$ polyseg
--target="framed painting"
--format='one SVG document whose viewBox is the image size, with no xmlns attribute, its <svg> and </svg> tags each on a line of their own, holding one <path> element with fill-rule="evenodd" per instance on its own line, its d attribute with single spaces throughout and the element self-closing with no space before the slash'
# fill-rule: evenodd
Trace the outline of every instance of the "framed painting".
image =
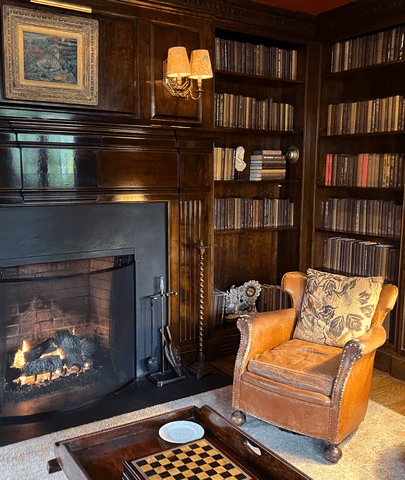
<svg viewBox="0 0 405 480">
<path fill-rule="evenodd" d="M 4 5 L 3 10 L 4 49 L 5 67 L 5 97 L 11 99 L 89 105 L 98 105 L 98 20 L 72 16 L 56 15 L 50 13 Z"/>
</svg>

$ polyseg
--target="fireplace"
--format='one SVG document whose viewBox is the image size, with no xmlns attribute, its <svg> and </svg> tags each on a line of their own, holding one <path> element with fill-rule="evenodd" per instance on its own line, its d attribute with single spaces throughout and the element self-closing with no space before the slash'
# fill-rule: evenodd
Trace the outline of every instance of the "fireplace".
<svg viewBox="0 0 405 480">
<path fill-rule="evenodd" d="M 4 207 L 0 212 L 3 227 L 0 234 L 1 269 L 0 290 L 0 376 L 2 380 L 0 392 L 0 417 L 18 417 L 80 406 L 115 391 L 135 379 L 151 374 L 149 358 L 157 358 L 160 362 L 157 330 L 162 320 L 150 312 L 150 296 L 156 292 L 158 279 L 167 276 L 167 207 L 165 203 L 140 203 L 136 204 L 60 205 Z"/>
</svg>

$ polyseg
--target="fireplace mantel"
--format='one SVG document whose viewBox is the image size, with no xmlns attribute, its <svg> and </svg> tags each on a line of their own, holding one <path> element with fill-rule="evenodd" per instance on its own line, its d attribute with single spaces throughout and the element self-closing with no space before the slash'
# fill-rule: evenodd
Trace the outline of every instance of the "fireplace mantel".
<svg viewBox="0 0 405 480">
<path fill-rule="evenodd" d="M 170 320 L 174 342 L 179 346 L 184 366 L 195 361 L 198 347 L 198 251 L 194 248 L 201 237 L 206 245 L 212 244 L 212 233 L 209 226 L 212 206 L 212 153 L 213 139 L 210 133 L 183 128 L 97 123 L 76 124 L 72 122 L 34 119 L 12 119 L 0 123 L 0 172 L 0 220 L 3 207 L 17 208 L 28 205 L 33 208 L 46 205 L 129 203 L 148 202 L 163 202 L 167 204 L 168 218 L 168 289 L 180 292 L 171 303 Z M 210 292 L 212 290 L 209 252 L 206 257 L 206 310 L 208 319 L 211 306 Z"/>
</svg>

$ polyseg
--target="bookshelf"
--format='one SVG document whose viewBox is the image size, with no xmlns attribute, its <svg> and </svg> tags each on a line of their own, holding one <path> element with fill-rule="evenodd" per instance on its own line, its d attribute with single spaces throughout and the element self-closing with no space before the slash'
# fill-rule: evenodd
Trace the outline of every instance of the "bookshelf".
<svg viewBox="0 0 405 480">
<path fill-rule="evenodd" d="M 382 275 L 386 281 L 398 285 L 400 293 L 395 311 L 391 313 L 384 323 L 387 333 L 387 343 L 377 352 L 376 367 L 395 375 L 401 355 L 405 353 L 402 319 L 403 299 L 403 248 L 404 159 L 403 144 L 405 137 L 405 88 L 401 79 L 405 72 L 405 25 L 393 25 L 381 29 L 343 38 L 330 38 L 323 43 L 321 76 L 320 113 L 314 211 L 314 239 L 312 247 L 312 261 L 314 268 L 352 275 Z"/>
<path fill-rule="evenodd" d="M 302 156 L 298 162 L 281 165 L 281 158 L 291 146 L 295 146 L 302 152 L 303 145 L 306 57 L 307 45 L 303 42 L 286 41 L 266 34 L 255 36 L 243 31 L 217 28 L 215 32 L 215 68 L 214 125 L 216 135 L 214 165 L 217 154 L 222 151 L 227 166 L 232 154 L 239 145 L 245 149 L 246 168 L 239 172 L 232 168 L 216 169 L 214 185 L 214 287 L 226 292 L 232 285 L 240 285 L 249 280 L 258 280 L 261 284 L 278 285 L 284 272 L 299 269 L 300 218 L 302 187 L 303 161 Z M 255 153 L 268 150 L 275 152 L 277 165 L 280 170 L 277 178 L 272 178 L 268 170 L 262 175 L 268 179 L 253 180 L 250 157 Z M 235 352 L 238 346 L 239 336 L 234 325 L 225 322 L 222 326 L 218 325 L 211 346 Z M 248 208 L 253 212 L 249 222 L 247 215 Z"/>
</svg>

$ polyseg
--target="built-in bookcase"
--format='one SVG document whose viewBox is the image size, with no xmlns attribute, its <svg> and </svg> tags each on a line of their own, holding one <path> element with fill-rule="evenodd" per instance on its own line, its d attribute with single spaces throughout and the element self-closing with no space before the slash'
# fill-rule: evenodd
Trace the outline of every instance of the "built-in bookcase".
<svg viewBox="0 0 405 480">
<path fill-rule="evenodd" d="M 302 148 L 306 50 L 304 45 L 282 42 L 277 39 L 226 30 L 217 29 L 215 33 L 215 78 L 214 123 L 218 138 L 214 155 L 214 166 L 219 152 L 223 157 L 223 167 L 215 172 L 215 219 L 215 287 L 224 290 L 252 279 L 264 283 L 277 284 L 285 271 L 298 268 L 299 218 L 301 195 L 302 160 L 294 164 L 286 163 L 284 179 L 251 181 L 251 157 L 254 152 L 270 151 L 285 154 L 290 146 Z M 243 171 L 234 170 L 235 151 L 238 146 L 244 147 L 246 167 Z M 286 244 L 295 245 L 286 257 L 284 249 Z"/>
<path fill-rule="evenodd" d="M 303 164 L 302 152 L 299 161 L 293 164 L 285 161 L 285 153 L 292 145 L 302 150 L 306 60 L 306 44 L 281 41 L 273 37 L 251 35 L 247 32 L 229 30 L 217 28 L 215 32 L 215 86 L 213 123 L 216 133 L 214 156 L 214 241 L 215 245 L 214 276 L 214 286 L 224 292 L 234 285 L 241 285 L 248 280 L 257 280 L 260 284 L 278 285 L 284 272 L 299 268 L 299 254 L 301 191 Z M 276 153 L 275 166 L 280 171 L 272 178 L 272 173 L 267 170 L 265 175 L 254 176 L 251 156 L 266 152 Z M 218 326 L 215 338 L 220 338 L 217 348 L 236 351 L 239 339 L 235 326 L 228 323 L 222 327 Z M 244 147 L 246 167 L 242 172 L 234 168 L 236 148 Z M 251 180 L 252 177 L 268 179 Z"/>
<path fill-rule="evenodd" d="M 405 29 L 403 25 L 396 25 L 389 28 L 350 38 L 338 39 L 323 46 L 319 139 L 316 180 L 314 241 L 312 251 L 313 267 L 349 275 L 382 275 L 386 281 L 398 285 L 401 292 L 396 309 L 385 321 L 388 340 L 377 356 L 377 366 L 390 363 L 384 360 L 384 352 L 399 354 L 404 351 L 402 316 L 403 304 L 403 270 L 402 266 L 403 232 L 404 167 L 405 89 L 403 78 L 405 73 L 404 50 Z"/>
</svg>

